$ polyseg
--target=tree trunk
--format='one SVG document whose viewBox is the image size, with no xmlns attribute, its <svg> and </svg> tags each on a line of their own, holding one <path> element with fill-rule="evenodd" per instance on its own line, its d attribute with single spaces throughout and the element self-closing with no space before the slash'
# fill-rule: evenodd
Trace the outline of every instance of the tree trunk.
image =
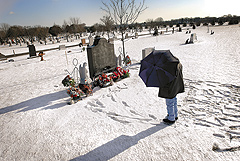
<svg viewBox="0 0 240 161">
<path fill-rule="evenodd" d="M 124 38 L 124 34 L 125 33 L 121 32 L 122 36 L 122 40 L 121 38 L 123 49 L 123 54 L 125 60 L 125 49 Z"/>
</svg>

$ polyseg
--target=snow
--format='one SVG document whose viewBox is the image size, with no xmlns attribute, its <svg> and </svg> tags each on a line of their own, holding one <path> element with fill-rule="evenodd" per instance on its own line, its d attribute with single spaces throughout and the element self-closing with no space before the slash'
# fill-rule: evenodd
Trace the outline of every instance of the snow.
<svg viewBox="0 0 240 161">
<path fill-rule="evenodd" d="M 41 58 L 27 59 L 27 55 L 13 58 L 15 62 L 0 61 L 0 104 L 0 160 L 110 160 L 114 161 L 131 160 L 224 160 L 238 160 L 240 155 L 239 147 L 240 143 L 240 98 L 240 66 L 240 32 L 238 24 L 233 26 L 225 26 L 209 27 L 216 33 L 211 36 L 207 31 L 207 27 L 199 27 L 191 32 L 197 34 L 198 41 L 193 44 L 184 44 L 187 38 L 191 35 L 184 32 L 169 33 L 155 37 L 148 35 L 126 41 L 126 51 L 134 63 L 129 67 L 131 76 L 116 83 L 112 86 L 104 88 L 94 88 L 93 96 L 87 97 L 73 105 L 67 105 L 69 98 L 61 82 L 67 74 L 66 69 L 69 71 L 73 70 L 72 60 L 77 57 L 79 65 L 87 61 L 87 51 L 82 52 L 80 47 L 67 48 L 66 50 L 58 50 L 46 51 L 44 57 L 45 61 L 40 61 Z M 138 75 L 143 48 L 154 47 L 158 50 L 170 49 L 173 54 L 178 57 L 183 65 L 183 71 L 185 87 L 185 93 L 178 95 L 179 119 L 171 126 L 163 124 L 162 119 L 167 115 L 165 100 L 158 97 L 158 88 L 146 88 Z M 11 53 L 14 49 L 17 53 L 27 51 L 27 47 L 13 47 L 0 46 L 1 53 Z M 120 41 L 115 41 L 115 54 L 119 56 Z M 65 51 L 72 51 L 67 53 L 68 64 L 66 60 Z M 212 147 L 219 147 L 218 151 L 213 151 Z M 36 45 L 37 50 L 44 46 Z M 231 147 L 237 151 L 228 151 Z M 53 47 L 59 47 L 56 43 Z"/>
</svg>

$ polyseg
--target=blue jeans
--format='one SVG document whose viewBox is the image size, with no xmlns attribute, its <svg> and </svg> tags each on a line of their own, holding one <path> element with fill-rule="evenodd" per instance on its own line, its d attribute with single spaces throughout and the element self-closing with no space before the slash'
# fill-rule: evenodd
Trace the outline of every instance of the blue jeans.
<svg viewBox="0 0 240 161">
<path fill-rule="evenodd" d="M 167 116 L 168 120 L 175 121 L 175 118 L 178 117 L 177 101 L 177 98 L 175 97 L 172 99 L 166 99 L 166 103 L 167 107 L 168 117 Z"/>
</svg>

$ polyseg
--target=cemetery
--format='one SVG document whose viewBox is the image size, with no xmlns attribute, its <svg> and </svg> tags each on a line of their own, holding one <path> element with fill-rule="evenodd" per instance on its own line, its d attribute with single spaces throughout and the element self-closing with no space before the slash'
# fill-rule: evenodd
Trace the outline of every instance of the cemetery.
<svg viewBox="0 0 240 161">
<path fill-rule="evenodd" d="M 0 159 L 5 160 L 124 160 L 175 160 L 179 159 L 188 160 L 234 160 L 239 156 L 238 118 L 239 104 L 239 56 L 238 39 L 235 35 L 239 32 L 239 26 L 210 27 L 209 34 L 206 26 L 201 26 L 189 33 L 189 26 L 180 28 L 182 32 L 175 26 L 174 33 L 171 27 L 159 29 L 159 36 L 153 36 L 154 31 L 145 30 L 135 33 L 129 32 L 125 44 L 126 55 L 124 59 L 120 32 L 109 36 L 105 34 L 97 37 L 91 33 L 85 33 L 76 40 L 74 36 L 68 43 L 64 37 L 53 43 L 47 39 L 47 45 L 38 43 L 21 44 L 9 46 L 1 46 L 0 63 L 1 84 L 0 91 L 1 100 L 0 117 L 1 132 Z M 180 59 L 183 66 L 184 83 L 186 91 L 178 96 L 179 104 L 179 118 L 174 125 L 168 126 L 161 121 L 166 115 L 165 100 L 158 97 L 158 88 L 147 88 L 139 76 L 140 62 L 154 50 L 169 50 Z M 194 43 L 187 45 L 181 44 L 187 39 Z M 169 143 L 169 135 L 174 136 Z"/>
<path fill-rule="evenodd" d="M 96 37 L 94 41 L 91 46 L 88 46 L 87 51 L 89 71 L 89 76 L 88 74 L 87 63 L 84 61 L 83 66 L 79 65 L 78 68 L 78 60 L 74 57 L 73 62 L 74 67 L 72 72 L 67 71 L 69 75 L 68 75 L 62 80 L 62 84 L 66 87 L 68 87 L 67 92 L 71 98 L 69 105 L 78 102 L 76 101 L 82 100 L 82 97 L 86 96 L 86 97 L 93 94 L 92 89 L 98 86 L 102 88 L 110 86 L 115 82 L 125 78 L 129 77 L 129 70 L 124 69 L 120 66 L 118 66 L 117 61 L 119 61 L 116 56 L 114 52 L 114 44 L 109 43 L 105 38 Z M 127 58 L 126 65 L 132 63 L 128 55 Z"/>
</svg>

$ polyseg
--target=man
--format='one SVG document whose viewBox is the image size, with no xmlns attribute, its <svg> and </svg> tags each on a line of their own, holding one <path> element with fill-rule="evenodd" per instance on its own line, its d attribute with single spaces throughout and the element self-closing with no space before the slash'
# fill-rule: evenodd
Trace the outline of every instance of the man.
<svg viewBox="0 0 240 161">
<path fill-rule="evenodd" d="M 159 92 L 158 96 L 166 99 L 167 110 L 168 114 L 166 118 L 162 120 L 166 123 L 173 124 L 178 118 L 177 100 L 177 94 L 180 93 L 184 92 L 184 87 L 182 71 L 182 66 L 180 62 L 179 62 L 176 67 L 176 78 L 172 81 L 163 87 L 161 87 L 159 88 Z"/>
</svg>

